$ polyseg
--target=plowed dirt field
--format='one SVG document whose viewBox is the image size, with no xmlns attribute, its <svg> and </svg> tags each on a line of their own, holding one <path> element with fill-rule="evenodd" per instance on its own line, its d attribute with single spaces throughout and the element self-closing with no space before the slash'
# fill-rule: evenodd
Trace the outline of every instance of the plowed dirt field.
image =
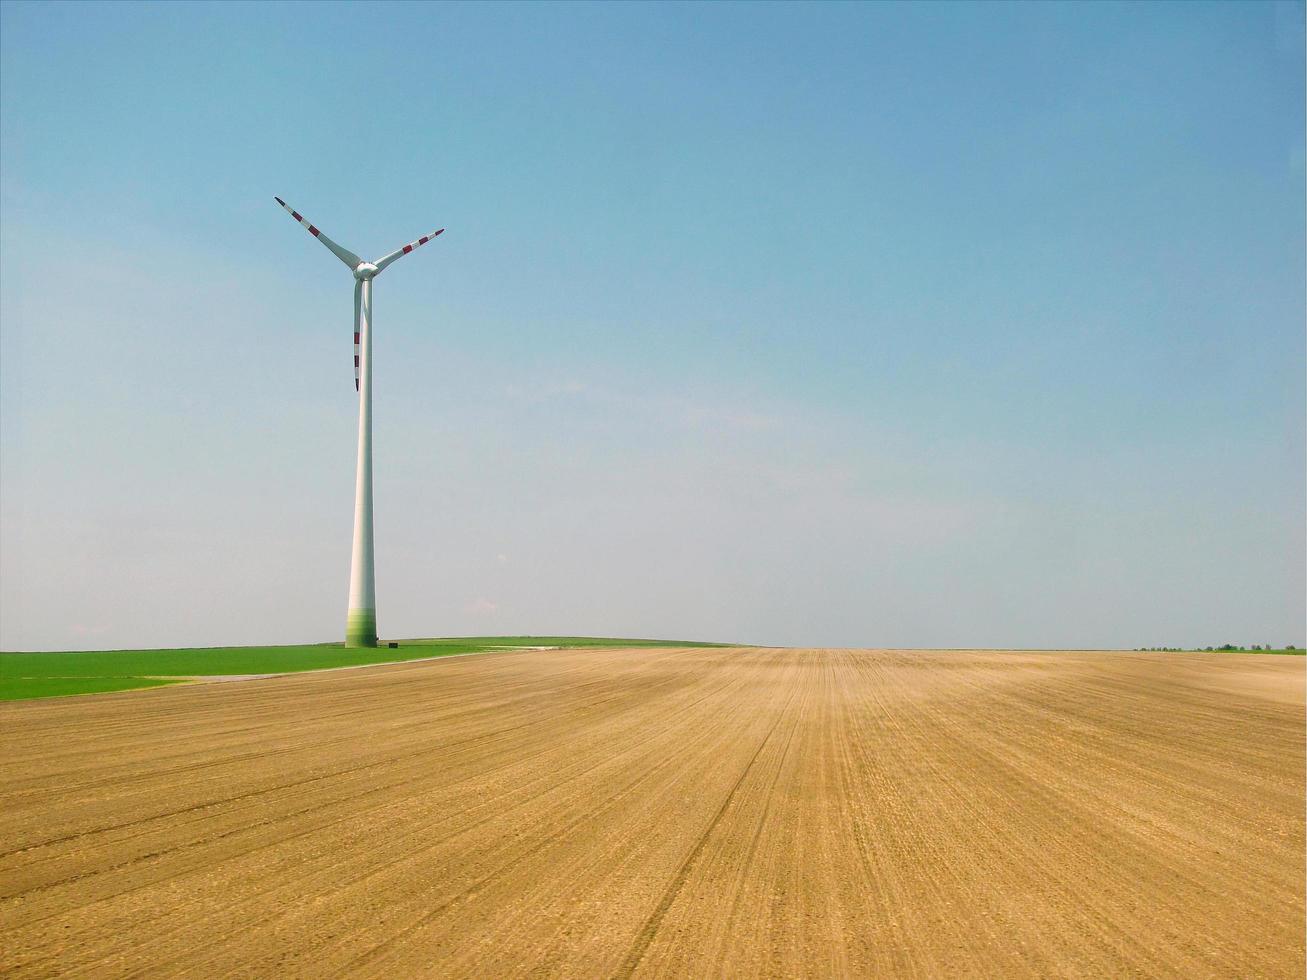
<svg viewBox="0 0 1307 980">
<path fill-rule="evenodd" d="M 588 650 L 514 652 L 337 672 L 8 704 L 0 708 L 0 968 L 9 975 L 344 975 L 902 975 L 1303 976 L 1304 951 L 1304 659 L 1295 657 L 1178 654 L 933 652 L 761 649 Z"/>
</svg>

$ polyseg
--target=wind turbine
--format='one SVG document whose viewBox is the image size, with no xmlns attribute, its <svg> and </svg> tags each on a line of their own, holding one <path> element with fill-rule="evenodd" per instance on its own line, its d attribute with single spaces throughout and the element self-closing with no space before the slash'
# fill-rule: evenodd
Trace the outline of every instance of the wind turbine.
<svg viewBox="0 0 1307 980">
<path fill-rule="evenodd" d="M 443 228 L 403 246 L 374 262 L 367 262 L 335 243 L 277 196 L 277 203 L 352 270 L 355 281 L 354 300 L 354 381 L 360 396 L 355 508 L 350 583 L 345 644 L 351 647 L 375 647 L 377 643 L 373 535 L 372 448 L 372 280 L 393 262 L 441 234 Z"/>
</svg>

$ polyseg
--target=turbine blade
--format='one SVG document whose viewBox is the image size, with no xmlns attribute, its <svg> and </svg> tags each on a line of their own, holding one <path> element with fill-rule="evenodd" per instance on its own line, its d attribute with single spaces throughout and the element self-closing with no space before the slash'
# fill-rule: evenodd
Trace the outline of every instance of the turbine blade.
<svg viewBox="0 0 1307 980">
<path fill-rule="evenodd" d="M 297 221 L 306 227 L 308 231 L 333 253 L 352 269 L 356 268 L 362 261 L 358 256 L 340 246 L 329 238 L 278 197 L 274 197 L 278 204 L 284 209 Z"/>
<path fill-rule="evenodd" d="M 356 279 L 354 293 L 354 322 L 353 326 L 354 360 L 354 377 L 356 392 L 360 389 L 360 353 L 361 303 L 362 281 Z"/>
<path fill-rule="evenodd" d="M 398 259 L 443 233 L 444 229 L 442 228 L 402 247 L 378 260 L 375 264 L 379 272 Z"/>
</svg>

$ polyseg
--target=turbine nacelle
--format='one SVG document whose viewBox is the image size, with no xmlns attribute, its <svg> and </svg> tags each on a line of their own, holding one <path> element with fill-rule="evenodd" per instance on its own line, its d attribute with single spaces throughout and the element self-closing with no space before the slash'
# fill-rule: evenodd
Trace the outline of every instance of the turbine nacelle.
<svg viewBox="0 0 1307 980">
<path fill-rule="evenodd" d="M 360 281 L 371 279 L 380 271 L 375 264 L 368 262 L 361 262 L 353 269 L 353 274 L 356 279 Z"/>
</svg>

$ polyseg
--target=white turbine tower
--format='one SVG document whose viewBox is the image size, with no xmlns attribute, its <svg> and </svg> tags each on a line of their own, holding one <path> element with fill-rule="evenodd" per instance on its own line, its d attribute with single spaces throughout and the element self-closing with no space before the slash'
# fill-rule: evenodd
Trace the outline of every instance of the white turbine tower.
<svg viewBox="0 0 1307 980">
<path fill-rule="evenodd" d="M 346 646 L 374 647 L 377 643 L 373 533 L 372 454 L 372 282 L 375 276 L 396 260 L 441 234 L 441 229 L 403 246 L 373 263 L 363 261 L 356 255 L 338 245 L 277 197 L 277 203 L 352 270 L 355 280 L 354 303 L 354 362 L 355 384 L 360 397 L 355 510 L 346 639 Z"/>
</svg>

